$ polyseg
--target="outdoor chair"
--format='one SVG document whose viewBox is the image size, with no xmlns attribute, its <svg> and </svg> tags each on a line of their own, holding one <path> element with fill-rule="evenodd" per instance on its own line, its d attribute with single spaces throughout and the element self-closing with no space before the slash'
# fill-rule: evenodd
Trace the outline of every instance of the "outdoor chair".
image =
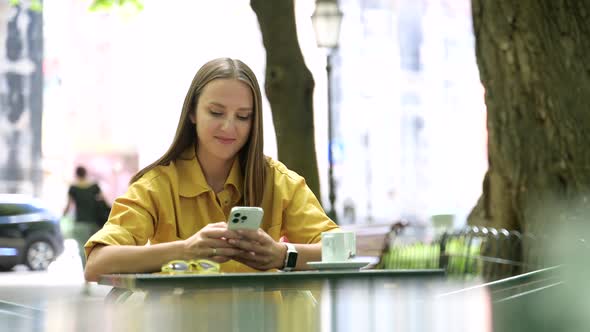
<svg viewBox="0 0 590 332">
<path fill-rule="evenodd" d="M 408 243 L 401 241 L 396 241 L 396 237 L 401 237 L 406 227 L 412 227 L 408 224 L 400 228 L 398 224 L 386 237 L 385 247 L 375 268 L 388 269 L 433 269 L 438 268 L 445 269 L 449 277 L 469 278 L 480 277 L 487 281 L 491 281 L 514 276 L 527 271 L 535 270 L 541 267 L 537 261 L 524 263 L 522 257 L 529 253 L 521 253 L 523 235 L 517 231 L 510 231 L 506 229 L 497 229 L 489 227 L 467 226 L 457 231 L 445 232 L 429 243 L 422 242 Z M 534 236 L 530 235 L 523 236 L 530 240 L 530 250 L 536 252 Z"/>
</svg>

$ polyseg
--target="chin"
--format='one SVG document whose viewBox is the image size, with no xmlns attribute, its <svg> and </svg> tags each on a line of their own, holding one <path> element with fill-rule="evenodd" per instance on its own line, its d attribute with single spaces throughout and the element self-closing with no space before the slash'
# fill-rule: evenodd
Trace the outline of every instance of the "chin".
<svg viewBox="0 0 590 332">
<path fill-rule="evenodd" d="M 228 153 L 218 154 L 214 155 L 219 159 L 227 161 L 233 160 L 237 155 L 238 153 L 236 152 L 232 152 L 234 153 Z"/>
</svg>

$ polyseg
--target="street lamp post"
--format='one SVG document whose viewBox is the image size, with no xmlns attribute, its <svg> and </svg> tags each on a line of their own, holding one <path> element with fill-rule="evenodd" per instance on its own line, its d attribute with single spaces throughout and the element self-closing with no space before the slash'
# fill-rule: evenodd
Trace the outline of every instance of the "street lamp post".
<svg viewBox="0 0 590 332">
<path fill-rule="evenodd" d="M 329 160 L 328 177 L 330 209 L 328 212 L 328 216 L 334 221 L 337 222 L 337 216 L 335 210 L 335 197 L 336 199 L 333 171 L 334 166 L 333 151 L 333 136 L 332 103 L 331 73 L 332 68 L 331 64 L 333 53 L 333 49 L 329 49 L 327 55 L 327 60 L 326 69 L 328 80 L 327 78 L 328 101 L 327 103 L 328 107 L 328 162 Z"/>
<path fill-rule="evenodd" d="M 332 94 L 331 82 L 332 60 L 334 51 L 338 46 L 342 13 L 338 6 L 337 0 L 316 0 L 316 7 L 312 17 L 312 21 L 316 36 L 317 45 L 322 48 L 325 48 L 327 53 L 326 57 L 326 66 L 328 94 L 328 149 L 329 169 L 328 173 L 329 179 L 329 193 L 330 209 L 327 215 L 337 223 L 337 216 L 335 210 L 335 202 L 336 198 L 333 171 L 334 166 L 333 149 Z"/>
</svg>

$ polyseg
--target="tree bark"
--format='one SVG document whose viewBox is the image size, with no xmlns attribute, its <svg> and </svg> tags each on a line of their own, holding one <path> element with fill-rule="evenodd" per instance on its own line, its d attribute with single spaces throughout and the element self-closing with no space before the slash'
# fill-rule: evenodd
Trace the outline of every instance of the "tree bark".
<svg viewBox="0 0 590 332">
<path fill-rule="evenodd" d="M 266 94 L 270 103 L 277 139 L 278 159 L 292 170 L 305 177 L 307 184 L 320 200 L 320 189 L 315 147 L 315 136 L 313 114 L 313 93 L 315 84 L 311 73 L 306 66 L 298 42 L 293 0 L 251 0 L 250 4 L 258 19 L 266 52 L 266 74 L 264 83 Z"/>
<path fill-rule="evenodd" d="M 489 168 L 484 179 L 482 195 L 469 217 L 469 224 L 505 228 L 538 235 L 550 233 L 553 226 L 566 227 L 564 223 L 576 219 L 572 216 L 587 205 L 590 180 L 590 59 L 590 2 L 575 0 L 497 0 L 472 0 L 472 8 L 474 29 L 476 40 L 476 52 L 480 76 L 486 92 Z M 525 252 L 525 260 L 530 259 Z"/>
</svg>

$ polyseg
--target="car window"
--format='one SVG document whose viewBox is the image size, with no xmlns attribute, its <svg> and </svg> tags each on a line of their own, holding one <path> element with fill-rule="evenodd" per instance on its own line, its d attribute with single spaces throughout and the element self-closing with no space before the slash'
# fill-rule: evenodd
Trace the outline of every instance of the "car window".
<svg viewBox="0 0 590 332">
<path fill-rule="evenodd" d="M 4 204 L 0 204 L 0 216 L 4 216 L 21 215 L 25 214 L 39 212 L 43 210 L 38 207 L 32 205 L 26 204 L 18 204 L 6 203 Z"/>
</svg>

